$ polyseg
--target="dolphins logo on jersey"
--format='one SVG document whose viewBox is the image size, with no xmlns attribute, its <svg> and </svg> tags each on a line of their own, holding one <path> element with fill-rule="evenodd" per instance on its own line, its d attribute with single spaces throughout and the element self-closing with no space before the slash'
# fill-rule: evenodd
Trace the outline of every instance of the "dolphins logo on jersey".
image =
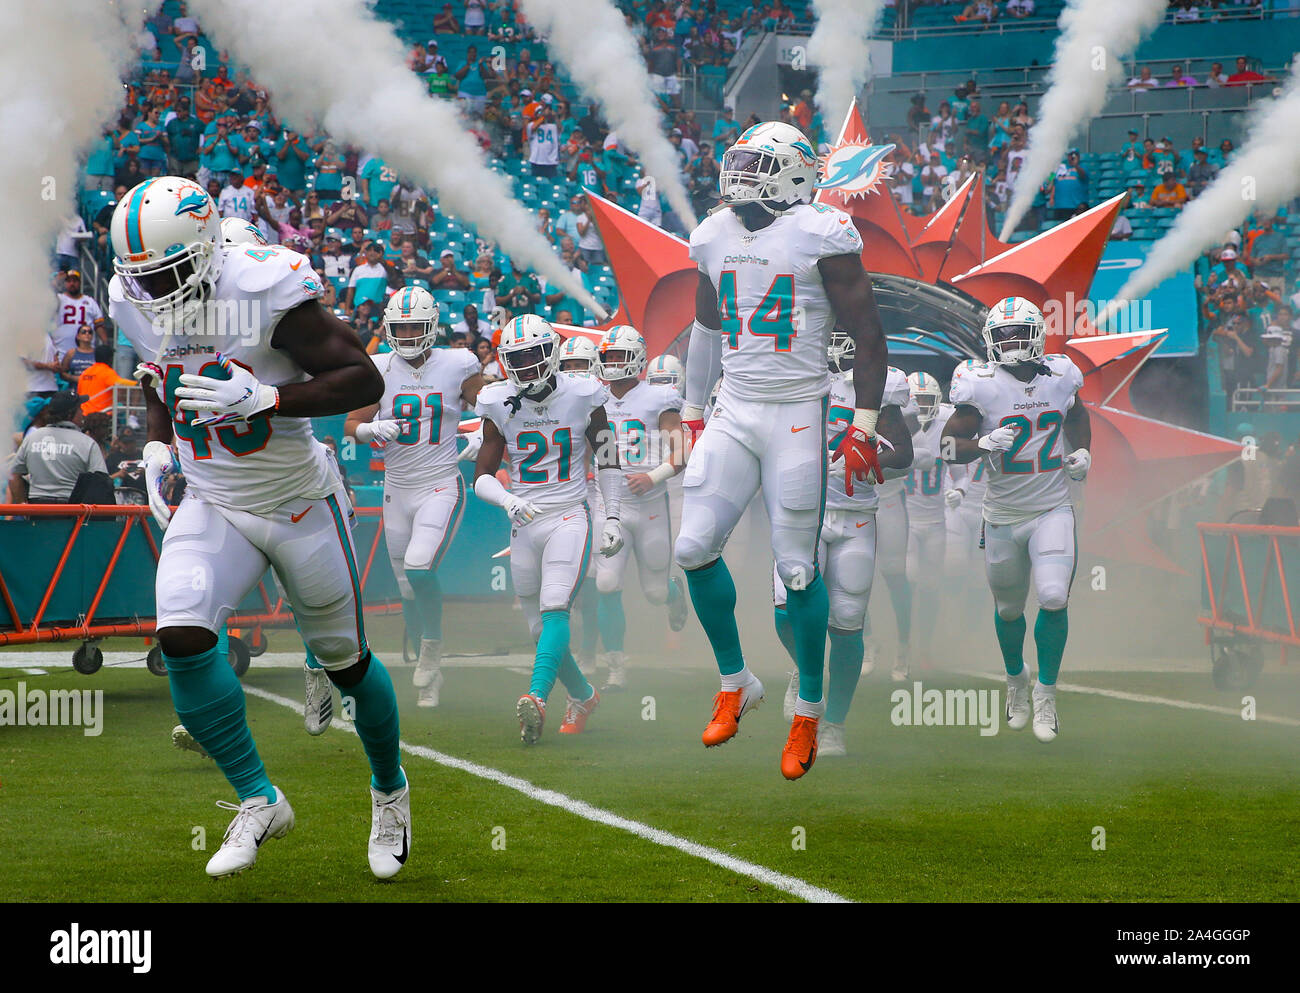
<svg viewBox="0 0 1300 993">
<path fill-rule="evenodd" d="M 822 163 L 823 178 L 816 188 L 838 192 L 846 200 L 856 196 L 865 196 L 879 189 L 883 180 L 892 174 L 892 165 L 887 158 L 895 150 L 896 145 L 868 145 L 852 142 L 847 142 L 831 150 Z"/>
</svg>

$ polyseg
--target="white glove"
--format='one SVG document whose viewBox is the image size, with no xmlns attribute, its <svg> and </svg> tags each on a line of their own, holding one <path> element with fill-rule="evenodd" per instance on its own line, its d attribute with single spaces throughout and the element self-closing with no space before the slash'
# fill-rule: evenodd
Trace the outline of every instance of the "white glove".
<svg viewBox="0 0 1300 993">
<path fill-rule="evenodd" d="M 165 373 L 159 364 L 150 362 L 141 362 L 137 366 L 132 377 L 143 387 L 155 389 L 161 396 L 165 379 Z"/>
<path fill-rule="evenodd" d="M 1064 457 L 1064 466 L 1067 474 L 1072 480 L 1080 481 L 1085 478 L 1090 468 L 1091 462 L 1090 452 L 1084 448 L 1079 448 Z"/>
<path fill-rule="evenodd" d="M 507 492 L 503 506 L 512 523 L 516 526 L 523 526 L 530 522 L 539 513 L 538 509 L 532 502 Z"/>
<path fill-rule="evenodd" d="M 367 443 L 377 442 L 382 444 L 392 441 L 398 437 L 402 430 L 402 426 L 399 422 L 390 419 L 359 423 L 354 434 L 358 442 Z"/>
<path fill-rule="evenodd" d="M 483 430 L 481 426 L 478 429 L 466 435 L 467 444 L 458 456 L 458 460 L 463 461 L 475 461 L 482 444 L 483 438 Z"/>
<path fill-rule="evenodd" d="M 621 550 L 624 544 L 620 523 L 617 519 L 607 518 L 603 528 L 599 550 L 601 555 L 607 557 L 613 556 Z"/>
<path fill-rule="evenodd" d="M 964 497 L 964 493 L 960 489 L 950 488 L 944 494 L 944 498 L 947 509 L 956 509 L 961 503 Z"/>
<path fill-rule="evenodd" d="M 152 515 L 162 529 L 166 530 L 171 516 L 171 510 L 162 492 L 162 485 L 168 475 L 177 469 L 172 449 L 163 442 L 155 440 L 148 443 L 144 448 L 142 454 L 142 462 L 145 470 L 146 490 Z"/>
<path fill-rule="evenodd" d="M 246 369 L 230 361 L 228 357 L 218 354 L 217 361 L 230 375 L 229 380 L 220 380 L 193 374 L 182 374 L 175 395 L 178 399 L 177 409 L 197 412 L 202 414 L 192 422 L 198 426 L 248 419 L 260 412 L 278 407 L 280 395 L 275 387 L 263 385 Z"/>
<path fill-rule="evenodd" d="M 1004 424 L 978 439 L 978 447 L 988 452 L 1007 451 L 1015 441 L 1017 433 L 1013 427 Z"/>
</svg>

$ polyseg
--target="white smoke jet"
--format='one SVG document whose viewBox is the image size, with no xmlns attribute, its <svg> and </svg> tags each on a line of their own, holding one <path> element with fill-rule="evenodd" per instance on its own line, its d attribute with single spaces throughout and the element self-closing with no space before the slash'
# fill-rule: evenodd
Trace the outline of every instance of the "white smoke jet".
<svg viewBox="0 0 1300 993">
<path fill-rule="evenodd" d="M 1056 41 L 1053 64 L 1048 74 L 1049 89 L 1039 104 L 1036 123 L 1030 131 L 1027 158 L 1018 175 L 1000 237 L 1005 242 L 1031 206 L 1040 185 L 1052 175 L 1074 139 L 1105 104 L 1108 87 L 1123 82 L 1123 62 L 1160 23 L 1167 9 L 1167 0 L 1070 0 L 1058 19 L 1061 32 Z"/>
<path fill-rule="evenodd" d="M 682 182 L 677 152 L 660 128 L 661 110 L 651 88 L 647 70 L 635 39 L 625 24 L 624 17 L 608 0 L 523 0 L 522 6 L 528 20 L 546 39 L 550 51 L 565 67 L 586 96 L 600 103 L 607 121 L 622 142 L 639 157 L 644 168 L 657 181 L 673 210 L 690 231 L 697 223 L 687 192 Z"/>
<path fill-rule="evenodd" d="M 1300 192 L 1300 146 L 1295 137 L 1300 128 L 1300 56 L 1296 56 L 1280 94 L 1257 104 L 1247 123 L 1247 137 L 1229 163 L 1218 174 L 1213 182 L 1180 212 L 1173 226 L 1148 252 L 1143 266 L 1132 274 L 1098 321 L 1103 325 L 1121 305 L 1121 301 L 1140 298 L 1172 274 L 1191 265 L 1204 250 L 1222 242 L 1225 232 L 1240 225 L 1252 212 L 1266 216 Z"/>
<path fill-rule="evenodd" d="M 0 183 L 5 208 L 0 211 L 0 297 L 5 303 L 7 332 L 0 353 L 0 402 L 6 418 L 21 404 L 26 387 L 26 372 L 20 357 L 43 358 L 54 310 L 49 260 L 54 241 L 66 221 L 75 215 L 79 156 L 86 151 L 122 103 L 121 73 L 134 53 L 131 34 L 114 7 L 99 0 L 68 0 L 62 3 L 0 4 L 0 36 L 15 40 L 0 58 Z"/>
<path fill-rule="evenodd" d="M 885 5 L 884 0 L 812 0 L 818 18 L 808 44 L 808 61 L 819 69 L 819 78 L 815 101 L 825 122 L 833 128 L 847 115 L 850 104 L 870 78 L 871 73 L 868 37 L 877 25 Z"/>
<path fill-rule="evenodd" d="M 275 111 L 293 120 L 318 120 L 333 137 L 374 151 L 401 174 L 437 189 L 440 209 L 470 222 L 524 267 L 534 269 L 555 286 L 564 289 L 602 320 L 608 314 L 563 264 L 526 209 L 513 199 L 507 178 L 488 169 L 476 140 L 460 125 L 454 103 L 431 97 L 406 65 L 404 48 L 388 24 L 378 21 L 361 0 L 193 0 L 205 33 L 248 67 L 255 78 L 270 90 Z"/>
</svg>

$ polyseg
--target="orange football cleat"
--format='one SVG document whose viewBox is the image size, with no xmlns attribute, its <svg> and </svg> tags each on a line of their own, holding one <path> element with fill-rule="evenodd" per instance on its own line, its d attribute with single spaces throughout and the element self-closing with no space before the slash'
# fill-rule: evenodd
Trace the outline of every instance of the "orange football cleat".
<svg viewBox="0 0 1300 993">
<path fill-rule="evenodd" d="M 703 732 L 702 740 L 706 747 L 713 747 L 724 743 L 729 740 L 737 733 L 739 720 L 750 711 L 757 708 L 764 698 L 763 684 L 754 676 L 751 683 L 735 691 L 721 691 L 715 696 L 713 716 Z"/>
<path fill-rule="evenodd" d="M 817 732 L 819 719 L 796 715 L 793 719 L 789 736 L 781 755 L 781 772 L 789 780 L 798 779 L 811 769 L 815 760 L 817 751 Z"/>
<path fill-rule="evenodd" d="M 569 698 L 563 720 L 559 728 L 559 734 L 577 735 L 584 731 L 587 719 L 600 702 L 599 694 L 593 689 L 592 695 L 587 701 L 579 701 Z"/>
</svg>

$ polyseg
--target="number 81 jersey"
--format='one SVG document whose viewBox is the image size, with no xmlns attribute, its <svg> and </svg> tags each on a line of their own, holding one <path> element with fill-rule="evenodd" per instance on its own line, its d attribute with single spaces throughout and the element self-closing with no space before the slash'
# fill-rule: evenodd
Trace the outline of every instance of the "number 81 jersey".
<svg viewBox="0 0 1300 993">
<path fill-rule="evenodd" d="M 374 363 L 384 379 L 384 391 L 374 420 L 395 420 L 403 428 L 397 439 L 384 446 L 385 484 L 408 489 L 420 487 L 457 471 L 457 431 L 463 405 L 461 393 L 464 382 L 481 371 L 481 365 L 474 352 L 468 349 L 433 348 L 419 367 L 414 367 L 394 351 L 375 356 Z"/>
<path fill-rule="evenodd" d="M 825 257 L 862 253 L 861 238 L 847 214 L 827 204 L 800 204 L 776 217 L 767 227 L 751 233 L 730 208 L 718 211 L 701 222 L 691 234 L 690 256 L 715 286 L 722 323 L 722 383 L 720 399 L 766 402 L 792 402 L 825 397 L 829 386 L 827 347 L 835 317 L 817 263 Z"/>
<path fill-rule="evenodd" d="M 1069 358 L 1061 354 L 1047 354 L 1042 361 L 1047 370 L 1022 383 L 1003 367 L 984 362 L 968 361 L 955 369 L 949 391 L 952 405 L 974 407 L 981 416 L 980 436 L 1002 426 L 1011 426 L 1017 434 L 1009 450 L 985 455 L 990 469 L 984 503 L 984 519 L 991 524 L 1015 524 L 1070 502 L 1068 480 L 1062 466 L 1067 444 L 1064 432 L 1065 415 L 1077 401 L 1076 395 L 1084 380 L 1080 371 Z"/>
</svg>

